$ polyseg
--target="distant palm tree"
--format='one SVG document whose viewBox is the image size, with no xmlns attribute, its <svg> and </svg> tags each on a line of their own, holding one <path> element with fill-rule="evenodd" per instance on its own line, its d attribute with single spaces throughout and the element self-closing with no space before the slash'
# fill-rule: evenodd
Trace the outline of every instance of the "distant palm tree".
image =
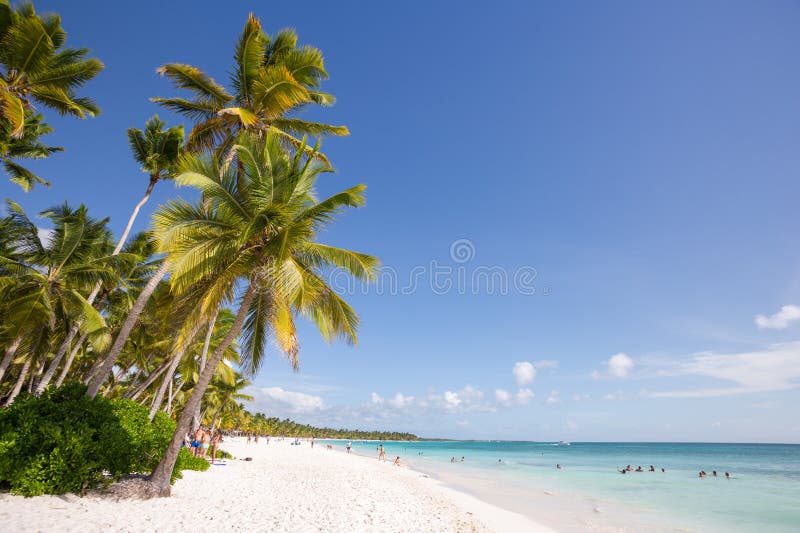
<svg viewBox="0 0 800 533">
<path fill-rule="evenodd" d="M 260 21 L 251 13 L 237 44 L 234 64 L 230 76 L 231 91 L 226 90 L 198 68 L 186 64 L 168 63 L 159 68 L 158 72 L 171 80 L 176 87 L 186 89 L 194 93 L 194 98 L 153 98 L 154 101 L 195 121 L 195 125 L 189 134 L 187 146 L 190 150 L 215 149 L 219 158 L 224 156 L 241 130 L 253 130 L 263 133 L 272 132 L 296 148 L 302 144 L 298 136 L 349 135 L 347 128 L 293 118 L 287 116 L 310 104 L 329 106 L 335 102 L 334 96 L 318 90 L 321 83 L 327 76 L 321 51 L 311 46 L 298 46 L 296 34 L 291 30 L 282 30 L 272 37 L 263 32 Z M 317 157 L 327 161 L 322 154 L 316 153 Z"/>
<path fill-rule="evenodd" d="M 52 128 L 43 122 L 42 114 L 35 114 L 28 112 L 25 118 L 25 124 L 22 135 L 16 137 L 11 135 L 12 125 L 6 121 L 0 121 L 0 159 L 6 172 L 10 176 L 10 181 L 20 186 L 25 192 L 29 192 L 37 183 L 49 186 L 49 183 L 15 161 L 19 159 L 39 159 L 47 157 L 52 154 L 64 150 L 60 147 L 51 147 L 40 142 L 40 137 L 51 132 Z"/>
<path fill-rule="evenodd" d="M 34 102 L 57 111 L 60 115 L 70 115 L 82 118 L 96 115 L 101 111 L 90 98 L 77 96 L 76 90 L 95 77 L 105 67 L 99 60 L 87 57 L 90 50 L 65 47 L 66 33 L 61 26 L 61 19 L 57 14 L 49 13 L 38 15 L 31 3 L 23 3 L 12 10 L 8 0 L 0 0 L 0 119 L 8 124 L 10 135 L 15 138 L 21 138 L 24 133 L 27 113 L 31 110 Z"/>
<path fill-rule="evenodd" d="M 260 366 L 267 338 L 271 335 L 296 369 L 299 363 L 299 347 L 294 320 L 296 312 L 312 320 L 326 339 L 340 338 L 355 344 L 358 321 L 356 312 L 322 280 L 326 269 L 338 267 L 361 279 L 369 280 L 374 278 L 379 261 L 371 256 L 314 242 L 317 232 L 327 226 L 342 208 L 364 205 L 363 185 L 348 189 L 321 201 L 316 200 L 314 190 L 316 179 L 324 167 L 312 161 L 314 154 L 304 158 L 302 148 L 292 157 L 281 146 L 279 135 L 269 133 L 263 138 L 245 131 L 231 150 L 237 160 L 235 165 L 223 165 L 210 154 L 201 155 L 187 154 L 182 158 L 177 183 L 198 188 L 204 197 L 197 204 L 175 199 L 157 210 L 153 219 L 153 232 L 172 265 L 171 286 L 178 293 L 193 293 L 197 300 L 198 320 L 210 316 L 226 301 L 233 301 L 240 294 L 234 322 L 223 340 L 215 349 L 183 409 L 170 445 L 150 478 L 157 491 L 168 495 L 170 478 L 183 437 L 190 426 L 192 417 L 226 349 L 241 334 L 242 344 L 241 365 L 247 373 L 255 373 Z"/>
</svg>

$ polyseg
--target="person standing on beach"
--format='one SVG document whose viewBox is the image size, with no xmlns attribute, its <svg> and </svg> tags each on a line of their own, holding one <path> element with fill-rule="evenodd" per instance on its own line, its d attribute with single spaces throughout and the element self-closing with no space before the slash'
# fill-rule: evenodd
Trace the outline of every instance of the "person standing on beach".
<svg viewBox="0 0 800 533">
<path fill-rule="evenodd" d="M 209 432 L 203 431 L 201 439 L 201 445 L 199 449 L 202 458 L 206 458 L 206 456 L 210 447 L 211 436 Z"/>
<path fill-rule="evenodd" d="M 314 436 L 312 436 L 311 439 L 310 444 L 311 442 L 311 447 L 313 450 L 315 440 Z"/>
<path fill-rule="evenodd" d="M 385 461 L 386 460 L 384 446 L 381 444 L 379 447 L 379 461 Z"/>
<path fill-rule="evenodd" d="M 351 441 L 348 441 L 346 447 L 347 453 L 350 454 L 352 445 Z"/>
<path fill-rule="evenodd" d="M 205 432 L 202 430 L 202 426 L 197 428 L 195 433 L 193 443 L 192 441 L 193 455 L 196 457 L 200 456 L 203 436 Z"/>
<path fill-rule="evenodd" d="M 221 432 L 217 431 L 213 438 L 211 442 L 211 464 L 214 464 L 216 458 L 216 454 L 220 443 L 222 441 Z"/>
</svg>

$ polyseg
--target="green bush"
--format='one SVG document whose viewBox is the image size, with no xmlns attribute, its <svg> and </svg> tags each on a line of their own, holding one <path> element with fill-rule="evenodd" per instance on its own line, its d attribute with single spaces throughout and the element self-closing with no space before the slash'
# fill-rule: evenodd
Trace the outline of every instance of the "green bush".
<svg viewBox="0 0 800 533">
<path fill-rule="evenodd" d="M 172 472 L 171 483 L 174 483 L 176 479 L 181 479 L 182 477 L 181 471 L 186 470 L 207 471 L 211 464 L 205 459 L 192 455 L 188 448 L 185 447 L 180 449 L 173 473 Z"/>
<path fill-rule="evenodd" d="M 234 459 L 234 458 L 232 454 L 224 450 L 220 449 L 218 449 L 216 453 L 216 458 L 219 459 Z"/>
<path fill-rule="evenodd" d="M 70 492 L 81 492 L 102 482 L 114 480 L 134 472 L 148 473 L 156 466 L 174 431 L 175 425 L 165 414 L 159 413 L 152 424 L 148 421 L 148 409 L 128 400 L 111 401 L 101 397 L 90 399 L 85 396 L 85 386 L 78 384 L 70 384 L 61 388 L 47 391 L 38 397 L 26 394 L 20 395 L 10 408 L 0 410 L 0 482 L 10 488 L 13 493 L 29 496 Z"/>
</svg>

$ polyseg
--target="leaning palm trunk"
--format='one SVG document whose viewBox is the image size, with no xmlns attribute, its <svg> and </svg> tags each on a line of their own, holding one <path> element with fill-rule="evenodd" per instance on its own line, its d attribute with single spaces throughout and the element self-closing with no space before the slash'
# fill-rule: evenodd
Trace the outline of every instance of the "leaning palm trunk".
<svg viewBox="0 0 800 533">
<path fill-rule="evenodd" d="M 173 392 L 172 388 L 172 384 L 170 384 L 170 389 L 167 404 L 165 411 L 170 417 L 172 413 L 173 401 L 181 390 L 186 381 L 180 380 L 179 381 Z"/>
<path fill-rule="evenodd" d="M 153 370 L 143 382 L 127 392 L 124 396 L 125 399 L 137 400 L 140 395 L 170 366 L 172 360 L 165 360 L 160 366 Z"/>
<path fill-rule="evenodd" d="M 66 379 L 72 364 L 74 360 L 88 336 L 88 332 L 84 332 L 80 337 L 71 351 L 62 368 L 62 370 L 56 382 L 55 386 L 60 387 Z"/>
<path fill-rule="evenodd" d="M 182 346 L 176 350 L 169 367 L 161 384 L 151 404 L 149 415 L 151 422 L 162 404 L 167 387 L 171 384 L 176 370 L 186 351 L 195 336 L 201 328 L 204 322 L 199 321 L 191 330 Z"/>
<path fill-rule="evenodd" d="M 72 325 L 66 338 L 59 348 L 56 355 L 47 372 L 37 387 L 37 393 L 41 393 L 48 385 L 53 376 L 58 365 L 68 349 L 79 329 L 81 323 L 77 322 Z M 124 230 L 111 255 L 115 256 L 119 254 L 129 235 L 134 222 L 141 208 L 149 199 L 155 184 L 158 180 L 151 177 L 145 194 L 141 200 L 136 204 Z M 87 299 L 89 305 L 93 304 L 102 287 L 102 282 L 98 280 Z"/>
<path fill-rule="evenodd" d="M 165 259 L 159 268 L 142 290 L 131 309 L 107 355 L 102 359 L 102 363 L 95 374 L 88 383 L 87 396 L 94 399 L 114 366 L 130 334 L 138 320 L 148 300 L 161 280 L 167 273 L 169 265 Z"/>
<path fill-rule="evenodd" d="M 241 330 L 250 307 L 256 294 L 256 282 L 252 280 L 243 298 L 232 326 L 220 344 L 216 348 L 194 387 L 178 420 L 176 428 L 171 441 L 160 462 L 149 478 L 155 489 L 162 496 L 168 496 L 170 492 L 170 480 L 184 437 L 189 430 L 192 418 L 208 386 L 225 351 L 234 341 Z"/>
<path fill-rule="evenodd" d="M 21 343 L 23 339 L 22 335 L 20 335 L 7 347 L 3 358 L 0 362 L 0 382 L 1 384 L 6 371 L 10 365 L 17 350 Z"/>
<path fill-rule="evenodd" d="M 5 405 L 7 407 L 11 405 L 14 401 L 21 391 L 23 386 L 31 364 L 31 358 L 26 358 L 17 380 L 9 396 L 6 400 Z"/>
<path fill-rule="evenodd" d="M 208 353 L 213 332 L 219 312 L 218 309 L 209 323 L 199 363 L 200 373 L 204 371 L 206 364 Z M 191 429 L 194 430 L 200 425 L 201 421 L 200 414 L 201 407 L 199 403 L 193 416 Z"/>
</svg>

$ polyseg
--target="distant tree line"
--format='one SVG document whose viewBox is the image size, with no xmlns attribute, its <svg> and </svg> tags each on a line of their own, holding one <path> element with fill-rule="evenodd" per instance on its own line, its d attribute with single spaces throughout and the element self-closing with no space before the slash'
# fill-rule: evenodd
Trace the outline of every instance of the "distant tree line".
<svg viewBox="0 0 800 533">
<path fill-rule="evenodd" d="M 225 430 L 264 435 L 308 438 L 313 436 L 317 438 L 330 438 L 364 440 L 384 440 L 389 441 L 404 440 L 413 441 L 420 440 L 418 436 L 411 433 L 388 431 L 367 431 L 321 427 L 298 423 L 288 418 L 282 420 L 276 417 L 268 417 L 262 413 L 253 414 L 242 408 L 221 421 L 220 427 Z"/>
</svg>

